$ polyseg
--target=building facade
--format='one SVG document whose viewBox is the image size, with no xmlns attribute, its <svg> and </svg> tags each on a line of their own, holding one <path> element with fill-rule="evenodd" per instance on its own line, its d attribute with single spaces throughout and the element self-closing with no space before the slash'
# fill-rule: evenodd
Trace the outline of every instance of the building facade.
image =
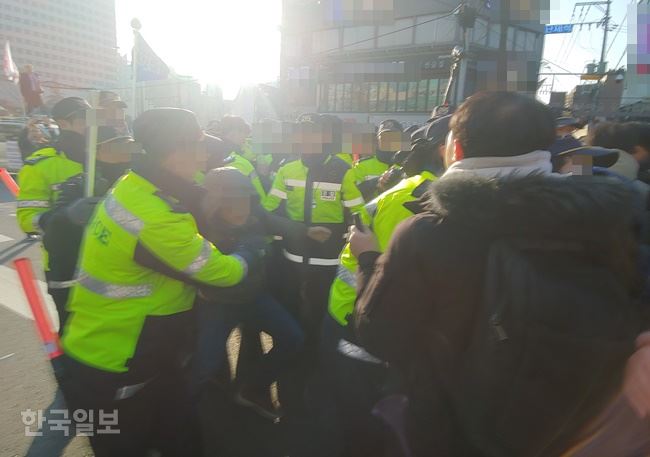
<svg viewBox="0 0 650 457">
<path fill-rule="evenodd" d="M 116 44 L 115 13 L 115 0 L 0 0 L 0 43 L 9 40 L 14 60 L 20 69 L 24 64 L 32 64 L 42 83 L 51 82 L 67 86 L 82 87 L 110 88 L 116 86 L 118 59 Z"/>
<path fill-rule="evenodd" d="M 390 117 L 408 123 L 420 123 L 427 119 L 433 108 L 442 102 L 448 82 L 453 48 L 466 42 L 456 16 L 448 14 L 460 3 L 455 1 L 395 0 L 388 10 L 373 14 L 358 14 L 362 11 L 336 11 L 337 0 L 308 1 L 300 0 L 285 0 L 283 4 L 281 63 L 281 88 L 286 97 L 287 117 L 306 111 L 326 112 L 362 122 L 373 122 Z M 497 64 L 501 39 L 500 1 L 478 1 L 470 2 L 477 8 L 478 16 L 467 37 L 467 54 L 461 91 L 465 97 L 479 90 L 497 88 Z M 507 32 L 507 59 L 508 89 L 535 94 L 543 46 L 543 27 L 540 23 L 539 14 L 526 13 L 512 9 Z"/>
</svg>

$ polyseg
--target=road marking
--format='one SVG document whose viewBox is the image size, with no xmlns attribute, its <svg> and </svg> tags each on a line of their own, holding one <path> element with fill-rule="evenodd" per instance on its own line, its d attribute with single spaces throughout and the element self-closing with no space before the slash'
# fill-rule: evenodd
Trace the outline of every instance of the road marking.
<svg viewBox="0 0 650 457">
<path fill-rule="evenodd" d="M 10 237 L 0 234 L 0 243 L 6 242 L 9 241 L 14 241 L 14 239 Z"/>
<path fill-rule="evenodd" d="M 26 299 L 20 280 L 16 271 L 10 267 L 0 265 L 0 284 L 2 284 L 2 294 L 0 294 L 0 306 L 3 306 L 25 318 L 33 320 L 32 312 Z M 55 328 L 58 328 L 58 315 L 53 301 L 51 297 L 47 292 L 47 284 L 43 281 L 37 279 L 37 283 L 45 300 L 50 317 Z"/>
</svg>

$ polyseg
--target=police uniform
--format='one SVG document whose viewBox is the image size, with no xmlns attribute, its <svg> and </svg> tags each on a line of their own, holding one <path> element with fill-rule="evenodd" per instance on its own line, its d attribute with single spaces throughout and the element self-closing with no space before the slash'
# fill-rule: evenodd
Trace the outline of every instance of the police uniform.
<svg viewBox="0 0 650 457">
<path fill-rule="evenodd" d="M 66 356 L 68 381 L 64 393 L 71 408 L 89 410 L 118 409 L 120 435 L 96 435 L 90 439 L 96 455 L 144 455 L 156 435 L 162 439 L 160 449 L 173 455 L 195 455 L 190 446 L 197 440 L 185 439 L 191 431 L 193 415 L 187 395 L 187 385 L 183 372 L 192 343 L 192 307 L 195 297 L 195 284 L 232 287 L 245 277 L 248 266 L 245 254 L 226 256 L 198 233 L 195 219 L 166 188 L 169 184 L 152 169 L 157 152 L 170 142 L 189 145 L 198 140 L 201 130 L 192 112 L 168 108 L 145 111 L 134 123 L 134 135 L 148 153 L 144 158 L 149 161 L 122 177 L 98 206 L 85 231 L 78 264 L 77 281 L 72 290 L 68 304 L 70 314 L 62 341 Z M 152 269 L 139 260 L 142 250 L 154 257 L 163 265 L 160 269 Z"/>
<path fill-rule="evenodd" d="M 329 228 L 332 232 L 331 236 L 326 242 L 321 243 L 308 239 L 283 239 L 282 253 L 294 273 L 286 278 L 294 283 L 286 288 L 293 289 L 294 295 L 285 300 L 299 316 L 305 328 L 308 340 L 315 341 L 326 306 L 329 287 L 334 276 L 338 262 L 338 255 L 344 243 L 344 236 L 350 221 L 349 214 L 363 211 L 364 201 L 354 182 L 353 172 L 346 163 L 330 155 L 322 164 L 309 168 L 300 160 L 292 161 L 279 169 L 264 205 L 268 211 L 274 211 L 294 221 L 302 222 L 309 226 L 321 226 Z"/>
<path fill-rule="evenodd" d="M 352 155 L 353 154 L 342 152 L 335 155 L 338 158 L 342 160 L 346 163 L 351 167 L 353 167 L 354 163 L 354 161 Z"/>
<path fill-rule="evenodd" d="M 28 234 L 42 234 L 60 196 L 61 186 L 72 177 L 82 174 L 84 170 L 85 144 L 85 137 L 77 132 L 62 130 L 54 145 L 43 148 L 32 153 L 25 161 L 18 175 L 20 188 L 17 198 L 17 220 L 22 231 Z M 63 323 L 65 316 L 65 302 L 67 298 L 66 284 L 53 279 L 50 273 L 48 252 L 42 248 L 44 270 L 48 285 L 48 291 L 55 303 L 59 317 L 59 322 Z M 68 97 L 57 103 L 52 110 L 52 114 L 55 119 L 68 119 L 77 113 L 92 108 L 86 101 L 78 97 Z"/>
<path fill-rule="evenodd" d="M 361 159 L 354 165 L 355 181 L 365 198 L 369 200 L 376 197 L 379 193 L 377 189 L 377 184 L 379 179 L 389 168 L 392 164 L 393 154 L 398 151 L 383 151 L 378 149 L 375 155 Z M 378 128 L 377 139 L 383 134 L 389 132 L 403 132 L 402 126 L 399 122 L 389 119 L 381 122 Z"/>
<path fill-rule="evenodd" d="M 261 202 L 263 202 L 266 198 L 266 192 L 259 177 L 253 164 L 250 159 L 245 157 L 245 153 L 233 151 L 224 162 L 227 166 L 235 168 L 242 174 L 248 178 L 249 178 L 251 184 L 255 190 Z"/>
<path fill-rule="evenodd" d="M 390 392 L 390 372 L 383 362 L 358 345 L 348 320 L 353 312 L 356 296 L 356 283 L 355 278 L 357 261 L 347 244 L 341 254 L 339 267 L 330 291 L 328 313 L 323 323 L 321 354 L 321 370 L 327 390 L 322 395 L 323 407 L 331 410 L 332 426 L 339 429 L 342 442 L 336 445 L 345 450 L 340 455 L 379 455 L 386 446 L 382 437 L 385 431 L 371 415 L 370 411 L 381 397 L 380 392 L 385 388 Z M 370 225 L 378 240 L 380 251 L 385 250 L 393 232 L 399 223 L 414 214 L 416 207 L 410 207 L 426 190 L 435 177 L 429 171 L 403 180 L 396 186 L 365 206 L 372 220 Z"/>
<path fill-rule="evenodd" d="M 354 166 L 355 182 L 359 185 L 364 182 L 379 178 L 387 171 L 391 164 L 380 160 L 375 156 L 368 156 L 370 157 L 365 157 L 356 162 Z"/>
<path fill-rule="evenodd" d="M 59 191 L 59 186 L 73 176 L 83 173 L 83 164 L 69 159 L 64 152 L 51 147 L 38 150 L 28 157 L 18 175 L 20 189 L 17 199 L 17 217 L 20 228 L 27 234 L 41 232 L 40 220 L 43 214 L 51 210 L 58 199 Z M 45 259 L 44 263 L 47 270 L 47 263 Z"/>
</svg>

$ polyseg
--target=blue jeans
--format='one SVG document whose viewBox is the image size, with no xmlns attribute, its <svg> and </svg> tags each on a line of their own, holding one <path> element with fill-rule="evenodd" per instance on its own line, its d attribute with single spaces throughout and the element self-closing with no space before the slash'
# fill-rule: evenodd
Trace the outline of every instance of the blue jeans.
<svg viewBox="0 0 650 457">
<path fill-rule="evenodd" d="M 282 372 L 288 369 L 301 349 L 304 341 L 304 335 L 298 324 L 288 311 L 268 294 L 264 292 L 254 302 L 244 305 L 228 305 L 204 303 L 197 303 L 197 331 L 198 341 L 194 366 L 194 384 L 199 391 L 209 379 L 214 377 L 227 359 L 226 344 L 231 331 L 238 325 L 243 324 L 258 331 L 263 331 L 273 338 L 273 348 L 262 357 L 261 361 L 250 369 L 242 383 L 262 388 L 270 386 Z"/>
</svg>

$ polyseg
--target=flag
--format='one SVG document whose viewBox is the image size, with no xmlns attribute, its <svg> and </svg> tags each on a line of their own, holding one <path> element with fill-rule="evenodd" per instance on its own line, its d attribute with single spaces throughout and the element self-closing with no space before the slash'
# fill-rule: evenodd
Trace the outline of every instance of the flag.
<svg viewBox="0 0 650 457">
<path fill-rule="evenodd" d="M 6 41 L 5 44 L 2 63 L 2 71 L 4 79 L 12 82 L 17 84 L 19 81 L 19 72 L 17 67 L 15 63 L 12 58 L 10 46 L 9 41 Z"/>
<path fill-rule="evenodd" d="M 152 49 L 139 33 L 136 33 L 136 41 L 135 46 L 137 46 L 136 59 L 136 72 L 137 81 L 151 81 L 167 79 L 170 71 L 168 66 L 165 63 Z"/>
</svg>

